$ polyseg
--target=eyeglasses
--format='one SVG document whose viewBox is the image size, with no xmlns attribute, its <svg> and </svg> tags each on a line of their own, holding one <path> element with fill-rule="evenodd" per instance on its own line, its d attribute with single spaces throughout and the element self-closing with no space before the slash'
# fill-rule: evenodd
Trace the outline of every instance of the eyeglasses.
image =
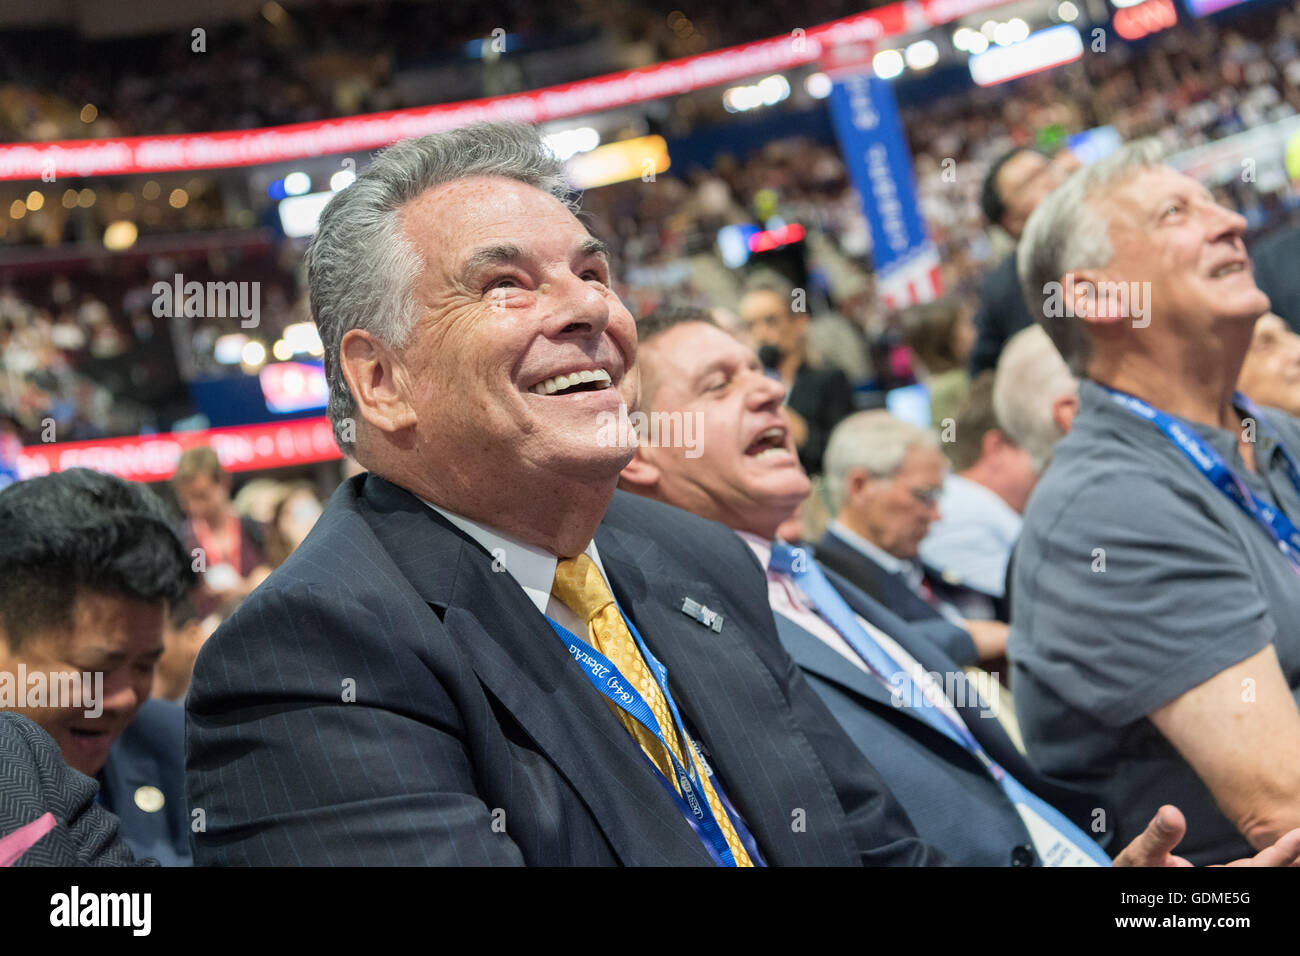
<svg viewBox="0 0 1300 956">
<path fill-rule="evenodd" d="M 939 500 L 942 490 L 942 486 L 931 486 L 933 487 L 913 488 L 909 488 L 908 491 L 919 503 L 928 507 L 934 506 Z"/>
</svg>

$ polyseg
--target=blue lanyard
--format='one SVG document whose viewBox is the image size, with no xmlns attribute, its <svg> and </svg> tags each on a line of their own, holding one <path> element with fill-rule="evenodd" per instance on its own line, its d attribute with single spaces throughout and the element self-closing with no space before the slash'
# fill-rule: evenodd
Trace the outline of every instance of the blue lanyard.
<svg viewBox="0 0 1300 956">
<path fill-rule="evenodd" d="M 690 767 L 683 766 L 668 743 L 652 710 L 635 688 L 603 654 L 548 616 L 547 620 L 567 645 L 568 649 L 596 690 L 639 723 L 663 745 L 673 766 L 680 793 L 642 750 L 643 756 L 717 865 L 735 867 L 736 862 L 710 806 L 697 768 L 693 742 L 686 733 L 677 708 L 667 686 L 667 670 L 647 648 L 633 624 L 623 615 L 624 621 L 664 695 Z M 733 826 L 755 865 L 764 865 L 755 843 L 722 790 L 718 779 L 711 781 L 726 811 L 731 814 Z"/>
<path fill-rule="evenodd" d="M 817 611 L 876 673 L 909 694 L 912 701 L 924 700 L 906 672 L 861 626 L 851 608 L 804 549 L 791 547 L 777 540 L 772 546 L 770 566 L 774 570 L 789 575 L 812 602 Z M 1111 866 L 1110 859 L 1093 839 L 1052 806 L 1030 791 L 990 757 L 963 722 L 949 717 L 942 709 L 924 704 L 913 709 L 916 715 L 976 757 L 1013 803 L 1025 803 L 1080 851 L 1102 866 Z"/>
<path fill-rule="evenodd" d="M 1296 572 L 1300 574 L 1300 530 L 1289 517 L 1254 494 L 1230 468 L 1219 453 L 1182 421 L 1131 395 L 1099 385 L 1117 405 L 1150 422 L 1162 431 L 1209 481 L 1268 532 Z M 1283 455 L 1291 481 L 1300 495 L 1300 468 L 1290 452 L 1270 430 L 1265 433 L 1274 438 Z M 1245 395 L 1234 393 L 1234 403 L 1255 421 L 1261 431 L 1269 427 L 1259 410 Z"/>
</svg>

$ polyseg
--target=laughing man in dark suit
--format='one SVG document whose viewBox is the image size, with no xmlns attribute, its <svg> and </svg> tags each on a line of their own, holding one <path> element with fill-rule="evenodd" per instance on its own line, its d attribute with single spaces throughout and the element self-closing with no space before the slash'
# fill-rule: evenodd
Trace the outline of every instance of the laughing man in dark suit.
<svg viewBox="0 0 1300 956">
<path fill-rule="evenodd" d="M 942 858 L 917 837 L 905 814 L 782 650 L 766 607 L 764 576 L 748 548 L 727 530 L 661 504 L 614 492 L 637 441 L 626 412 L 637 400 L 634 321 L 615 294 L 607 254 L 566 205 L 561 166 L 526 127 L 478 126 L 397 144 L 327 206 L 308 258 L 313 314 L 322 335 L 336 438 L 369 472 L 341 484 L 309 537 L 204 645 L 187 702 L 189 793 L 207 824 L 194 838 L 197 862 L 260 864 L 927 864 Z"/>
<path fill-rule="evenodd" d="M 623 472 L 622 487 L 729 525 L 768 569 L 767 596 L 781 641 L 812 686 L 897 795 L 921 835 L 961 865 L 1105 865 L 1109 860 L 1092 838 L 1098 805 L 1094 797 L 1051 784 L 1035 773 L 1004 732 L 981 693 L 952 660 L 922 634 L 844 579 L 775 539 L 776 530 L 810 491 L 782 408 L 783 386 L 763 374 L 755 355 L 716 326 L 705 311 L 673 307 L 646 317 L 638 325 L 643 410 L 660 421 Z M 1113 860 L 1117 866 L 1181 866 L 1187 862 L 1171 854 L 1186 828 L 1180 811 L 1166 805 Z M 1300 829 L 1273 847 L 1244 864 L 1287 865 L 1300 853 Z M 686 452 L 663 422 L 683 421 L 693 417 L 695 444 Z"/>
</svg>

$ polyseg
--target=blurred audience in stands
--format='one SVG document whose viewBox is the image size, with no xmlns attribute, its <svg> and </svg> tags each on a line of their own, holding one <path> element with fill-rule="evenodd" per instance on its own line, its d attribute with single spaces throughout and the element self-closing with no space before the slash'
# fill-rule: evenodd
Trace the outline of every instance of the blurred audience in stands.
<svg viewBox="0 0 1300 956">
<path fill-rule="evenodd" d="M 938 503 L 940 518 L 932 523 L 918 550 L 922 561 L 937 570 L 944 582 L 957 582 L 989 598 L 986 616 L 1008 621 L 1010 612 L 1003 602 L 1008 561 L 1020 531 L 1021 516 L 1038 477 L 1030 454 L 1010 438 L 995 415 L 993 396 L 995 373 L 987 370 L 976 377 L 954 421 L 953 438 L 942 446 L 952 466 Z"/>
<path fill-rule="evenodd" d="M 269 573 L 265 558 L 264 532 L 256 522 L 239 514 L 230 500 L 231 480 L 213 449 L 207 446 L 196 446 L 183 452 L 172 481 L 177 500 L 186 519 L 183 528 L 183 540 L 201 572 L 199 584 L 192 597 L 197 613 L 205 617 L 217 610 L 227 601 L 244 597 Z"/>
<path fill-rule="evenodd" d="M 972 305 L 980 279 L 1010 278 L 1009 231 L 987 228 L 979 187 L 992 162 L 1016 147 L 992 191 L 1013 232 L 1030 195 L 1050 178 L 1031 175 L 1043 160 L 1024 147 L 1055 151 L 1074 133 L 1109 124 L 1123 137 L 1149 133 L 1183 149 L 1290 116 L 1300 107 L 1300 13 L 1263 9 L 1231 23 L 1187 22 L 1150 38 L 1140 48 L 1116 42 L 1103 54 L 990 89 L 977 88 L 936 101 L 912 102 L 900 85 L 903 118 L 913 155 L 920 203 L 941 258 L 945 290 L 964 304 Z M 870 263 L 870 232 L 836 146 L 793 137 L 741 156 L 719 153 L 707 169 L 688 163 L 647 184 L 638 180 L 586 191 L 585 204 L 596 232 L 612 244 L 625 268 L 616 289 L 637 315 L 670 298 L 699 306 L 734 306 L 742 296 L 745 272 L 724 267 L 715 244 L 723 225 L 779 219 L 802 224 L 810 350 L 842 368 L 856 387 L 873 378 L 880 389 L 908 383 L 906 366 L 891 367 L 887 356 L 899 340 L 898 319 L 875 300 Z M 42 423 L 53 417 L 59 437 L 96 437 L 165 430 L 196 412 L 183 385 L 197 375 L 238 372 L 213 360 L 213 343 L 227 328 L 214 321 L 158 322 L 148 311 L 148 282 L 164 271 L 207 279 L 208 265 L 179 259 L 170 270 L 155 262 L 124 288 L 92 268 L 55 281 L 26 279 L 0 300 L 0 340 L 7 357 L 0 369 L 0 403 L 21 421 L 26 443 L 40 441 Z M 345 105 L 368 109 L 363 87 L 379 95 L 397 73 L 372 70 L 384 47 L 405 42 L 385 30 L 427 14 L 399 3 L 382 15 L 342 5 L 325 17 L 214 29 L 208 58 L 167 59 L 147 81 L 135 75 L 135 63 L 71 56 L 86 74 L 70 88 L 110 90 L 90 124 L 78 118 L 83 103 L 68 104 L 69 137 L 122 132 L 112 97 L 125 95 L 134 132 L 228 128 L 333 115 Z M 246 208 L 232 207 L 218 177 L 201 172 L 175 180 L 106 180 L 82 185 L 100 198 L 87 208 L 47 190 L 42 207 L 17 220 L 0 216 L 0 244 L 99 239 L 111 218 L 134 217 L 143 235 L 246 229 L 274 214 L 265 196 Z M 263 252 L 209 251 L 212 277 L 263 282 L 263 342 L 268 347 L 284 324 L 303 318 L 296 240 L 268 253 L 265 234 L 257 235 Z M 1259 262 L 1262 286 L 1271 248 L 1285 238 L 1287 219 L 1300 219 L 1300 192 L 1234 181 L 1215 184 L 1216 196 L 1240 208 L 1260 234 L 1279 226 L 1278 241 L 1264 235 Z M 216 110 L 140 109 L 145 84 L 166 84 L 168 98 L 233 54 L 241 59 L 223 75 L 258 70 L 262 80 L 226 84 Z M 972 366 L 992 368 L 1003 334 L 1018 324 L 1019 298 L 1013 279 L 995 282 L 1006 295 L 975 324 L 1004 329 L 974 349 Z M 598 27 L 644 44 L 633 56 L 651 62 L 654 50 L 684 42 L 667 24 L 602 17 Z M 712 94 L 674 98 L 669 137 L 731 119 L 718 105 L 685 107 Z M 318 80 L 263 69 L 257 58 L 283 64 L 287 49 L 320 50 L 330 65 Z M 40 117 L 49 95 L 16 93 L 13 83 L 0 94 L 0 113 L 55 133 Z M 778 10 L 744 15 L 758 37 L 783 32 Z M 552 16 L 520 14 L 521 38 L 545 36 L 557 23 Z M 269 75 L 280 77 L 294 92 L 261 96 Z M 772 110 L 822 108 L 799 93 Z M 359 57 L 366 80 L 353 80 L 339 55 Z M 187 189 L 189 201 L 175 209 L 166 200 L 171 187 Z M 696 24 L 688 35 L 716 44 L 723 37 Z M 42 69 L 21 74 L 23 90 L 41 86 Z M 81 74 L 63 70 L 46 81 L 61 88 Z M 259 104 L 235 106 L 243 90 L 259 90 Z M 93 77 L 94 69 L 118 72 L 112 84 Z M 476 17 L 456 26 L 472 35 Z M 389 65 L 399 73 L 404 54 Z"/>
<path fill-rule="evenodd" d="M 774 275 L 755 282 L 741 300 L 738 308 L 765 368 L 785 385 L 788 395 L 785 407 L 790 429 L 802 464 L 809 475 L 820 475 L 827 441 L 834 427 L 853 410 L 853 391 L 847 376 L 837 367 L 823 365 L 810 355 L 808 345 L 809 319 L 806 311 L 792 307 L 792 299 L 800 293 Z"/>
<path fill-rule="evenodd" d="M 272 569 L 280 566 L 306 537 L 322 512 L 322 504 L 311 484 L 303 481 L 284 484 L 266 527 L 265 546 L 266 564 Z"/>
<path fill-rule="evenodd" d="M 975 332 L 968 306 L 955 298 L 950 297 L 904 309 L 900 318 L 905 343 L 911 351 L 913 371 L 929 392 L 931 423 L 935 428 L 942 428 L 946 420 L 952 419 L 963 402 L 970 384 L 967 363 L 974 342 Z"/>
</svg>

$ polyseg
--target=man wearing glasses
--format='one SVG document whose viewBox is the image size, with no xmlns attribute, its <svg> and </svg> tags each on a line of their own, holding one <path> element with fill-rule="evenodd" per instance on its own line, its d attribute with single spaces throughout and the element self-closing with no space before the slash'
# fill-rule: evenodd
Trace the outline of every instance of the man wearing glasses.
<svg viewBox="0 0 1300 956">
<path fill-rule="evenodd" d="M 999 658 L 1004 654 L 1007 629 L 1001 622 L 967 620 L 957 606 L 963 589 L 928 570 L 918 558 L 919 546 L 939 512 L 937 504 L 948 466 L 935 435 L 882 411 L 860 412 L 844 420 L 831 435 L 825 461 L 827 488 L 836 516 L 816 550 L 817 558 L 908 622 L 917 622 L 955 660 L 963 664 Z"/>
</svg>

